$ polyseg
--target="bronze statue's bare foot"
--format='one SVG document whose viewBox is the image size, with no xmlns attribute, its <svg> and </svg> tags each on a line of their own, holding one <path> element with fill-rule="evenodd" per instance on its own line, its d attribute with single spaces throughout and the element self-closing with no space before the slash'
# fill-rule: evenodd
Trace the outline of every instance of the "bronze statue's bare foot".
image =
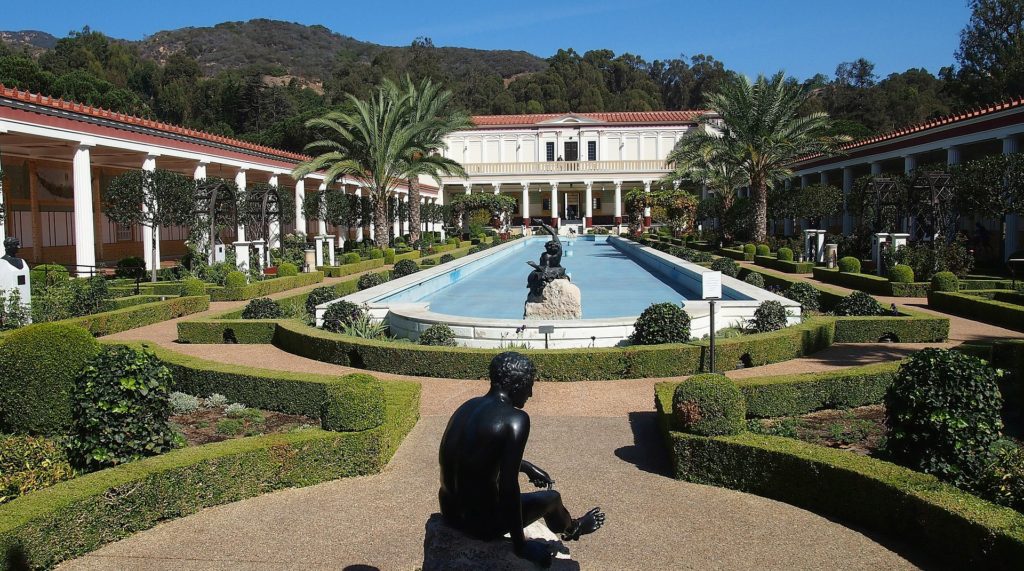
<svg viewBox="0 0 1024 571">
<path fill-rule="evenodd" d="M 605 515 L 598 506 L 589 511 L 583 516 L 574 520 L 571 526 L 566 532 L 562 534 L 562 539 L 566 541 L 578 540 L 581 536 L 593 533 L 602 527 L 605 522 Z"/>
</svg>

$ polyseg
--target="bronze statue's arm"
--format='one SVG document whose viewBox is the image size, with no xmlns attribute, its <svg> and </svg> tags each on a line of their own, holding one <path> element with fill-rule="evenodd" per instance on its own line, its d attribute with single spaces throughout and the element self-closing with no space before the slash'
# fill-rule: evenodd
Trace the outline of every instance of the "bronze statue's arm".
<svg viewBox="0 0 1024 571">
<path fill-rule="evenodd" d="M 544 231 L 551 235 L 554 240 L 555 241 L 560 244 L 560 240 L 557 233 L 554 228 L 549 225 L 542 220 L 536 218 L 532 220 L 537 224 L 541 226 Z"/>
<path fill-rule="evenodd" d="M 532 484 L 538 488 L 550 488 L 554 483 L 547 472 L 526 460 L 521 460 L 520 472 L 526 475 Z"/>
</svg>

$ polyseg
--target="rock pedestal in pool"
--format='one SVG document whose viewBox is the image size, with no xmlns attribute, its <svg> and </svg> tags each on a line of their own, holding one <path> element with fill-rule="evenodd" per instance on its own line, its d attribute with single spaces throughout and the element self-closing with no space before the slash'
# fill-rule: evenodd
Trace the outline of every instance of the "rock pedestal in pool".
<svg viewBox="0 0 1024 571">
<path fill-rule="evenodd" d="M 423 571 L 475 571 L 479 570 L 500 571 L 529 571 L 539 568 L 530 562 L 515 555 L 509 538 L 487 542 L 468 537 L 461 532 L 445 524 L 440 514 L 433 514 L 427 522 L 424 545 Z M 551 569 L 555 571 L 577 571 L 581 568 L 578 563 L 572 560 L 568 550 L 555 534 L 540 520 L 526 527 L 524 533 L 527 539 L 546 542 L 555 555 Z"/>
<path fill-rule="evenodd" d="M 539 297 L 532 294 L 528 295 L 525 305 L 524 319 L 582 319 L 581 294 L 579 288 L 566 279 L 556 279 L 547 284 Z"/>
</svg>

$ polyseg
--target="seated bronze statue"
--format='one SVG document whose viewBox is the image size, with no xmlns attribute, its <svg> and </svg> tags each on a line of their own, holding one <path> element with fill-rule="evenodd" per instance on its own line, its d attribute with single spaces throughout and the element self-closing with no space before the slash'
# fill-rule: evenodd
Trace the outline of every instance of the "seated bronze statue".
<svg viewBox="0 0 1024 571">
<path fill-rule="evenodd" d="M 493 358 L 489 370 L 491 385 L 486 395 L 469 400 L 458 408 L 452 416 L 443 435 L 439 453 L 441 481 L 439 497 L 442 516 L 448 524 L 475 538 L 487 541 L 498 539 L 509 533 L 516 555 L 546 567 L 552 563 L 552 553 L 544 542 L 525 540 L 524 527 L 542 518 L 550 530 L 561 535 L 563 540 L 575 540 L 600 528 L 605 520 L 605 514 L 595 507 L 579 518 L 572 518 L 564 506 L 559 493 L 550 488 L 554 483 L 546 472 L 523 458 L 530 429 L 529 415 L 521 410 L 531 395 L 536 372 L 530 359 L 516 352 L 504 352 Z M 548 488 L 540 492 L 521 493 L 518 473 L 523 473 L 536 488 Z"/>
<path fill-rule="evenodd" d="M 530 291 L 531 297 L 538 298 L 542 296 L 543 291 L 547 284 L 556 279 L 567 279 L 565 270 L 560 263 L 563 251 L 556 231 L 550 226 L 539 219 L 533 219 L 535 223 L 552 236 L 552 239 L 545 244 L 545 252 L 541 255 L 539 263 L 529 262 L 526 263 L 535 269 L 529 274 L 527 287 Z"/>
</svg>

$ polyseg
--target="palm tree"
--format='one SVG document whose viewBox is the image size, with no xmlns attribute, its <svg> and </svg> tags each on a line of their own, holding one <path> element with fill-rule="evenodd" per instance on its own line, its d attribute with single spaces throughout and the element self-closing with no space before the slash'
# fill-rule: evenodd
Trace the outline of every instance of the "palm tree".
<svg viewBox="0 0 1024 571">
<path fill-rule="evenodd" d="M 432 123 L 411 121 L 412 107 L 408 96 L 397 90 L 382 86 L 366 101 L 346 93 L 347 103 L 343 110 L 330 112 L 322 117 L 309 120 L 305 125 L 310 128 L 322 129 L 326 136 L 305 146 L 307 150 L 325 150 L 322 154 L 297 166 L 291 174 L 298 179 L 315 171 L 324 170 L 325 182 L 330 184 L 343 177 L 351 177 L 367 185 L 373 205 L 373 218 L 376 229 L 375 244 L 382 249 L 388 247 L 388 200 L 407 171 L 407 157 L 428 153 L 429 149 L 419 146 L 424 132 L 432 127 Z"/>
<path fill-rule="evenodd" d="M 420 239 L 420 197 L 418 185 L 419 176 L 429 176 L 441 187 L 440 175 L 463 177 L 467 176 L 461 164 L 439 154 L 446 136 L 455 131 L 470 128 L 472 124 L 470 117 L 463 111 L 451 109 L 452 93 L 426 78 L 417 86 L 407 74 L 401 87 L 385 80 L 385 88 L 395 92 L 395 97 L 405 97 L 411 108 L 410 121 L 423 124 L 424 128 L 419 131 L 418 149 L 405 157 L 404 174 L 409 188 L 409 203 L 408 212 L 410 227 L 410 242 L 415 243 Z"/>
<path fill-rule="evenodd" d="M 702 117 L 700 121 L 705 128 L 682 138 L 667 160 L 681 169 L 680 176 L 699 165 L 702 156 L 708 165 L 731 163 L 740 169 L 749 181 L 754 207 L 754 240 L 765 241 L 767 230 L 767 202 L 768 186 L 793 176 L 790 166 L 795 160 L 808 155 L 836 152 L 840 144 L 850 139 L 846 136 L 830 134 L 831 122 L 827 114 L 822 112 L 800 115 L 799 111 L 810 97 L 810 92 L 796 83 L 787 82 L 782 71 L 769 78 L 760 75 L 754 83 L 741 76 L 734 76 L 708 97 L 709 109 L 714 113 Z M 720 118 L 724 124 L 720 134 L 716 132 L 715 123 Z"/>
</svg>

